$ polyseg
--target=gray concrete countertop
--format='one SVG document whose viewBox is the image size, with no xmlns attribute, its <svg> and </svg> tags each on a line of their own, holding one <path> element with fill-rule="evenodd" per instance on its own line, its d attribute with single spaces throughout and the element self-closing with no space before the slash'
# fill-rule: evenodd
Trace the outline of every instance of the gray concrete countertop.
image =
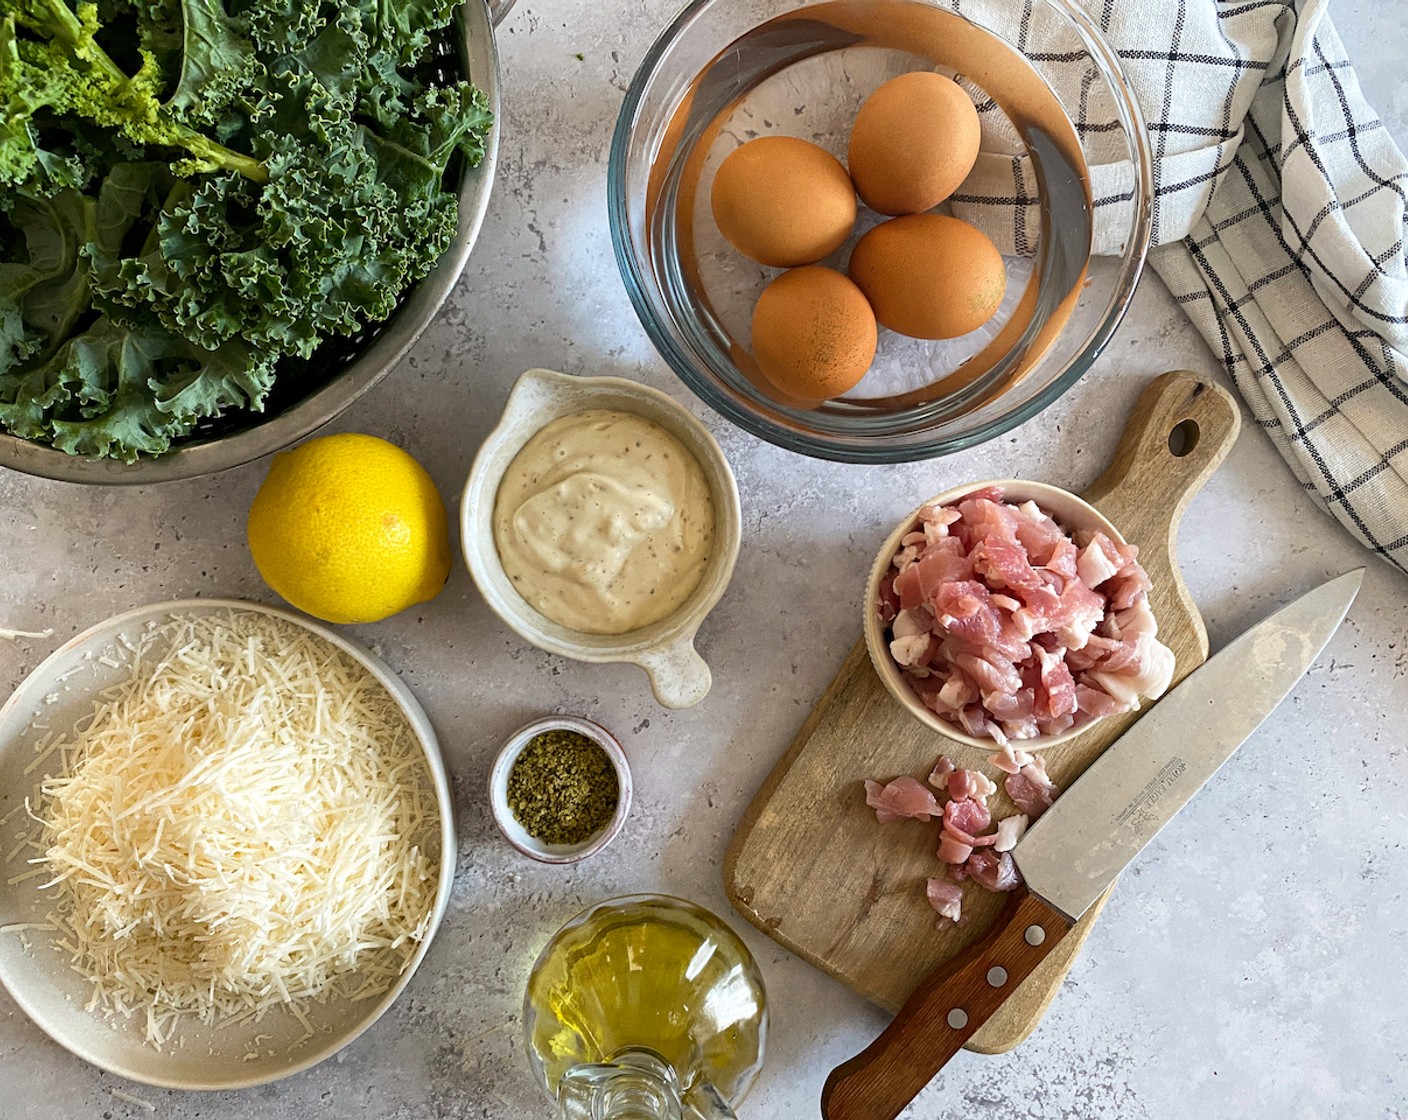
<svg viewBox="0 0 1408 1120">
<path fill-rule="evenodd" d="M 1067 397 L 1026 426 L 969 453 L 918 465 L 859 467 L 810 461 L 744 436 L 698 406 L 657 357 L 630 308 L 612 258 L 605 215 L 605 161 L 613 119 L 636 63 L 675 8 L 674 0 L 636 0 L 620 5 L 524 0 L 500 30 L 506 104 L 501 174 L 481 240 L 449 305 L 397 372 L 334 426 L 390 437 L 422 459 L 452 504 L 516 374 L 532 366 L 632 376 L 684 399 L 720 437 L 744 494 L 744 543 L 733 586 L 700 635 L 717 683 L 698 709 L 674 714 L 655 706 L 638 669 L 573 663 L 529 649 L 489 613 L 460 565 L 435 602 L 351 634 L 378 647 L 420 697 L 438 727 L 459 788 L 461 865 L 447 921 L 408 993 L 378 1025 L 334 1060 L 269 1088 L 209 1095 L 150 1090 L 92 1070 L 50 1041 L 0 992 L 0 1119 L 161 1118 L 168 1120 L 527 1120 L 552 1114 L 529 1075 L 520 1042 L 519 1007 L 527 967 L 558 924 L 597 899 L 647 890 L 687 895 L 728 916 L 719 869 L 735 821 L 857 638 L 858 598 L 873 550 L 896 519 L 928 495 L 971 477 L 1017 475 L 1083 488 L 1107 461 L 1126 412 L 1149 377 L 1175 365 L 1216 374 L 1214 358 L 1151 273 L 1105 356 Z M 1333 573 L 1368 563 L 1364 590 L 1349 620 L 1294 695 L 1125 876 L 1050 1012 L 1029 1042 L 1004 1057 L 958 1056 L 905 1115 L 960 1120 L 1230 1117 L 1401 1120 L 1408 1115 L 1408 847 L 1408 579 L 1368 555 L 1305 497 L 1268 441 L 1252 426 L 1187 513 L 1180 542 L 1184 570 L 1216 648 L 1271 608 Z M 122 608 L 174 597 L 227 595 L 273 601 L 245 550 L 243 517 L 266 468 L 260 462 L 215 478 L 141 489 L 103 491 L 0 474 L 0 626 L 56 630 L 50 642 L 0 642 L 0 695 L 64 638 Z M 531 865 L 502 842 L 488 816 L 482 786 L 502 737 L 543 711 L 580 712 L 616 731 L 634 761 L 637 803 L 623 835 L 604 856 L 567 870 Z M 825 1072 L 863 1046 L 885 1023 L 877 1011 L 738 921 L 770 984 L 773 1029 L 767 1066 L 742 1115 L 773 1120 L 814 1118 Z M 1408 142 L 1408 6 L 1344 0 L 1335 13 L 1372 101 Z"/>
</svg>

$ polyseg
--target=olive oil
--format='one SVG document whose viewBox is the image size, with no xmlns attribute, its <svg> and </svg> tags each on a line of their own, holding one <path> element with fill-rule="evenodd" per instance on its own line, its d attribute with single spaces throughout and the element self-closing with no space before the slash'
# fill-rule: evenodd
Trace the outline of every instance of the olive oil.
<svg viewBox="0 0 1408 1120">
<path fill-rule="evenodd" d="M 690 902 L 661 896 L 636 896 L 603 903 L 570 922 L 547 945 L 529 976 L 524 1017 L 530 1059 L 543 1088 L 559 1103 L 559 1116 L 635 1117 L 670 1120 L 680 1117 L 724 1118 L 753 1082 L 762 1064 L 767 1020 L 762 978 L 748 949 L 719 918 Z"/>
</svg>

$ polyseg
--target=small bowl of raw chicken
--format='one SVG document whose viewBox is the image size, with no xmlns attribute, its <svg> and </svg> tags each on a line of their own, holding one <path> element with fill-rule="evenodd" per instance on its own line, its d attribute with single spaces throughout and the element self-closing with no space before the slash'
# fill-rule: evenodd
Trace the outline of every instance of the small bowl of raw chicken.
<svg viewBox="0 0 1408 1120">
<path fill-rule="evenodd" d="M 1069 741 L 1106 716 L 1138 709 L 1143 700 L 1157 698 L 1170 686 L 1175 655 L 1157 639 L 1157 623 L 1147 597 L 1152 583 L 1138 559 L 1138 551 L 1094 506 L 1058 487 L 1018 479 L 971 483 L 936 495 L 907 517 L 886 540 L 871 570 L 864 601 L 864 633 L 874 668 L 895 699 L 918 720 L 945 737 L 987 752 L 1012 744 L 1030 752 Z"/>
</svg>

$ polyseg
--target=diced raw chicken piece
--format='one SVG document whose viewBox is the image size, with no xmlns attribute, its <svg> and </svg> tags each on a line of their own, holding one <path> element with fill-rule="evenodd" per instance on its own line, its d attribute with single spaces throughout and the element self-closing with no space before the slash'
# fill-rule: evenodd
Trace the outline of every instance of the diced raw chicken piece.
<svg viewBox="0 0 1408 1120">
<path fill-rule="evenodd" d="M 933 617 L 924 607 L 902 610 L 894 618 L 891 629 L 893 638 L 898 639 L 907 638 L 923 634 L 927 636 L 931 632 Z"/>
<path fill-rule="evenodd" d="M 972 562 L 962 542 L 956 538 L 944 537 L 924 548 L 916 567 L 920 582 L 920 594 L 926 602 L 931 600 L 942 585 L 947 582 L 968 580 L 972 574 Z"/>
<path fill-rule="evenodd" d="M 1001 726 L 1007 738 L 1022 740 L 1035 738 L 1039 733 L 1035 710 L 1035 700 L 1033 688 L 1024 688 L 1011 695 L 996 693 L 983 695 L 984 707 Z"/>
<path fill-rule="evenodd" d="M 1090 589 L 1077 579 L 1067 582 L 1061 593 L 1058 611 L 1049 617 L 1048 621 L 1056 624 L 1054 628 L 1059 642 L 1064 648 L 1080 650 L 1105 616 L 1106 600 L 1101 594 Z"/>
<path fill-rule="evenodd" d="M 1077 575 L 1088 587 L 1097 588 L 1120 571 L 1125 562 L 1116 545 L 1104 533 L 1096 532 L 1088 544 L 1080 549 L 1077 564 Z"/>
<path fill-rule="evenodd" d="M 1114 636 L 1124 640 L 1136 638 L 1141 634 L 1157 635 L 1157 623 L 1146 598 L 1141 598 L 1129 608 L 1116 612 L 1108 617 L 1107 622 L 1112 625 Z"/>
<path fill-rule="evenodd" d="M 938 691 L 937 700 L 949 712 L 960 710 L 979 700 L 980 691 L 976 683 L 962 668 L 954 666 L 948 679 Z"/>
<path fill-rule="evenodd" d="M 1048 651 L 1038 645 L 1034 647 L 1040 669 L 1039 676 L 1041 687 L 1036 706 L 1037 717 L 1055 718 L 1066 714 L 1074 715 L 1077 710 L 1074 679 L 1062 656 Z"/>
<path fill-rule="evenodd" d="M 1110 608 L 1115 611 L 1127 610 L 1142 596 L 1152 589 L 1152 583 L 1143 567 L 1131 558 L 1120 571 L 1107 582 L 1105 590 L 1109 597 Z"/>
<path fill-rule="evenodd" d="M 944 862 L 952 864 L 963 864 L 974 851 L 974 846 L 964 842 L 946 829 L 942 835 L 937 854 L 939 859 Z"/>
<path fill-rule="evenodd" d="M 983 709 L 975 704 L 969 704 L 958 712 L 958 721 L 963 730 L 974 738 L 990 737 L 1000 743 L 1006 743 L 1007 738 L 999 723 L 989 721 Z"/>
<path fill-rule="evenodd" d="M 982 693 L 1010 693 L 1018 691 L 1022 686 L 1021 675 L 1009 660 L 999 665 L 972 654 L 958 654 L 953 659 L 954 664 L 970 676 Z"/>
<path fill-rule="evenodd" d="M 890 654 L 901 667 L 909 667 L 919 663 L 928 649 L 930 639 L 930 635 L 928 633 L 896 638 L 889 643 Z"/>
<path fill-rule="evenodd" d="M 1001 751 L 988 756 L 988 762 L 998 769 L 1008 774 L 1017 774 L 1022 767 L 1032 761 L 1033 756 L 1025 750 L 1013 747 L 1009 744 Z"/>
<path fill-rule="evenodd" d="M 961 914 L 962 890 L 959 885 L 944 878 L 931 877 L 927 880 L 926 891 L 929 902 L 941 919 L 945 918 L 958 923 Z"/>
<path fill-rule="evenodd" d="M 1134 667 L 1121 671 L 1101 668 L 1089 671 L 1084 676 L 1086 682 L 1105 691 L 1127 710 L 1138 710 L 1141 695 L 1155 700 L 1168 690 L 1175 667 L 1175 656 L 1171 650 L 1147 632 L 1137 636 Z"/>
<path fill-rule="evenodd" d="M 972 838 L 982 833 L 991 824 L 991 813 L 983 802 L 971 799 L 951 800 L 945 804 L 942 811 L 945 830 L 954 834 L 956 838 L 972 845 Z"/>
<path fill-rule="evenodd" d="M 997 853 L 988 849 L 979 849 L 972 854 L 965 865 L 969 875 L 985 889 L 996 892 L 1013 890 L 1020 884 L 1021 880 L 1011 855 L 1007 852 Z"/>
<path fill-rule="evenodd" d="M 948 777 L 955 771 L 956 767 L 952 760 L 946 755 L 940 755 L 936 762 L 934 767 L 929 776 L 928 781 L 930 785 L 937 789 L 946 790 Z"/>
<path fill-rule="evenodd" d="M 1034 588 L 1043 585 L 1043 578 L 1032 565 L 1024 548 L 1019 543 L 996 539 L 988 539 L 979 542 L 972 552 L 973 570 L 994 590 L 1009 588 L 1017 590 Z"/>
<path fill-rule="evenodd" d="M 1062 734 L 1073 727 L 1077 720 L 1078 713 L 1065 714 L 1038 721 L 1043 735 L 1055 736 Z"/>
<path fill-rule="evenodd" d="M 881 581 L 876 606 L 877 613 L 882 623 L 886 625 L 896 616 L 900 608 L 900 601 L 898 593 L 894 590 L 894 581 L 887 577 Z"/>
<path fill-rule="evenodd" d="M 1033 501 L 1026 501 L 1016 507 L 1016 533 L 1019 540 L 1035 565 L 1044 565 L 1049 562 L 1061 542 L 1068 539 L 1066 534 L 1054 520 Z"/>
<path fill-rule="evenodd" d="M 951 506 L 930 503 L 920 508 L 918 514 L 919 520 L 926 525 L 933 525 L 947 527 L 958 521 L 961 515 L 957 509 Z"/>
<path fill-rule="evenodd" d="M 1008 776 L 1003 783 L 1005 791 L 1017 807 L 1034 822 L 1053 802 L 1058 792 L 1057 788 L 1046 774 L 1044 763 L 1039 756 L 1034 756 L 1017 774 Z"/>
<path fill-rule="evenodd" d="M 899 600 L 899 607 L 903 610 L 913 609 L 922 605 L 924 601 L 921 582 L 916 564 L 910 563 L 895 575 L 893 583 L 894 590 Z"/>
<path fill-rule="evenodd" d="M 942 632 L 986 654 L 990 652 L 998 654 L 1009 663 L 1028 654 L 1027 647 L 1010 622 L 992 602 L 991 595 L 984 585 L 974 580 L 951 580 L 940 585 L 932 599 L 935 614 Z"/>
<path fill-rule="evenodd" d="M 985 804 L 986 798 L 996 792 L 996 785 L 981 772 L 969 769 L 957 769 L 947 777 L 946 788 L 949 795 L 956 803 L 968 799 L 975 799 Z"/>
<path fill-rule="evenodd" d="M 1078 709 L 1084 715 L 1090 718 L 1098 718 L 1126 710 L 1123 705 L 1106 691 L 1091 687 L 1082 680 L 1077 682 L 1076 689 Z"/>
<path fill-rule="evenodd" d="M 948 525 L 952 523 L 951 519 L 943 521 L 923 521 L 923 535 L 927 543 L 933 544 L 949 535 Z M 956 520 L 958 516 L 957 511 L 945 509 L 945 513 L 952 513 L 952 519 Z"/>
<path fill-rule="evenodd" d="M 997 852 L 1007 852 L 1014 848 L 1028 827 L 1029 818 L 1024 812 L 1003 818 L 998 822 L 994 847 Z"/>
<path fill-rule="evenodd" d="M 1078 579 L 1078 554 L 1075 544 L 1068 540 L 1063 540 L 1056 545 L 1051 557 L 1044 566 L 1045 571 L 1057 575 L 1064 581 Z"/>
<path fill-rule="evenodd" d="M 903 776 L 884 784 L 868 780 L 864 782 L 867 805 L 875 809 L 878 822 L 884 824 L 908 818 L 926 821 L 942 813 L 933 792 L 913 777 Z"/>
</svg>

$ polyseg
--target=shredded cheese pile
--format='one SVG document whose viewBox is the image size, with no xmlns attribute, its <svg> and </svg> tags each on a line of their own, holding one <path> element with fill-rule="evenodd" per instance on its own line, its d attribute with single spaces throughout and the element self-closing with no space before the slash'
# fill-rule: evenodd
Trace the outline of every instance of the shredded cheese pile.
<svg viewBox="0 0 1408 1120">
<path fill-rule="evenodd" d="M 413 731 L 382 685 L 350 657 L 298 626 L 248 611 L 220 615 L 176 619 L 147 633 L 133 653 L 131 677 L 101 695 L 93 717 L 55 745 L 64 760 L 60 775 L 43 780 L 35 863 L 50 876 L 44 887 L 56 891 L 54 940 L 93 985 L 90 1008 L 128 1015 L 145 1012 L 147 1038 L 159 1046 L 191 1015 L 207 1025 L 259 1017 L 283 1005 L 311 1032 L 305 1005 L 336 995 L 357 1000 L 383 993 L 406 968 L 431 921 L 437 876 L 438 810 Z"/>
</svg>

